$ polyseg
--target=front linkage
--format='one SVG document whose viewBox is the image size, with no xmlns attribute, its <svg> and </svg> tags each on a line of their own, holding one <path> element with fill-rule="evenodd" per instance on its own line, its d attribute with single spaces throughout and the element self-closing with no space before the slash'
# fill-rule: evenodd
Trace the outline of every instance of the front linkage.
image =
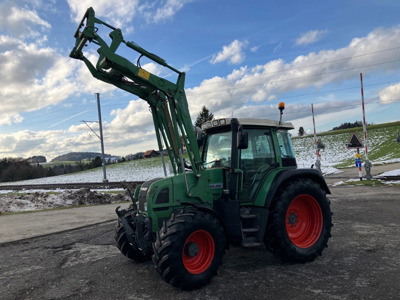
<svg viewBox="0 0 400 300">
<path fill-rule="evenodd" d="M 139 262 L 141 262 L 150 258 L 152 253 L 152 244 L 155 239 L 152 229 L 151 220 L 146 215 L 138 213 L 137 209 L 134 208 L 133 204 L 127 209 L 120 210 L 118 206 L 115 211 L 118 216 L 118 221 L 116 231 L 116 236 L 117 246 L 122 253 L 129 258 Z"/>
</svg>

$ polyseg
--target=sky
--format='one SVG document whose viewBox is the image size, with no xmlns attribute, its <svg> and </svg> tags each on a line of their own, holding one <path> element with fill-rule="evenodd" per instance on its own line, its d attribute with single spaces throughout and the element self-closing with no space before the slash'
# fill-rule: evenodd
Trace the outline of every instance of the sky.
<svg viewBox="0 0 400 300">
<path fill-rule="evenodd" d="M 163 0 L 127 0 L 119 2 L 106 0 L 0 0 L 0 157 L 26 157 L 43 154 L 49 160 L 61 154 L 81 151 L 100 152 L 100 140 L 82 120 L 98 133 L 96 92 L 100 94 L 105 153 L 121 156 L 157 148 L 152 119 L 148 104 L 136 96 L 93 78 L 82 61 L 68 57 L 76 41 L 73 36 L 87 8 L 93 7 L 98 18 L 121 29 L 125 40 L 132 41 L 164 59 L 175 68 L 186 72 L 186 92 L 193 124 L 203 105 L 217 118 L 227 117 L 279 119 L 278 103 L 284 101 L 286 106 L 282 120 L 292 122 L 295 127 L 292 134 L 296 135 L 300 126 L 308 133 L 313 133 L 311 107 L 313 103 L 317 134 L 346 122 L 362 120 L 360 72 L 363 76 L 366 122 L 376 124 L 400 120 L 400 2 L 395 0 L 325 1 Z M 143 58 L 140 65 L 149 71 L 174 82 L 176 78 L 167 70 Z M 128 49 L 122 49 L 121 54 L 135 63 L 139 55 Z M 87 56 L 96 61 L 96 48 L 89 45 L 84 51 Z"/>
</svg>

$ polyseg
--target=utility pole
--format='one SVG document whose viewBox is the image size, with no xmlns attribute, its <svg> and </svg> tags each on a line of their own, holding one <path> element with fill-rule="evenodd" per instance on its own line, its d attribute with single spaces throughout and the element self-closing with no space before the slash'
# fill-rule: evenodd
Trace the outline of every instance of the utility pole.
<svg viewBox="0 0 400 300">
<path fill-rule="evenodd" d="M 103 182 L 107 182 L 108 181 L 106 175 L 106 166 L 104 152 L 103 134 L 102 127 L 101 109 L 100 106 L 100 94 L 98 93 L 96 93 L 97 97 L 97 103 L 98 111 L 99 123 L 100 137 L 101 145 L 102 157 L 103 175 Z"/>
<path fill-rule="evenodd" d="M 97 100 L 98 114 L 99 122 L 98 120 L 99 126 L 100 136 L 89 126 L 88 121 L 83 121 L 83 120 L 80 122 L 84 122 L 95 135 L 100 139 L 101 145 L 102 158 L 103 176 L 103 182 L 108 182 L 106 175 L 106 167 L 104 149 L 103 135 L 102 126 L 101 110 L 100 105 L 100 98 L 99 93 L 95 93 L 97 96 Z"/>
<path fill-rule="evenodd" d="M 363 86 L 363 82 L 362 73 L 360 73 L 361 90 L 362 102 L 363 122 L 364 139 L 365 151 L 366 160 L 364 165 L 366 172 L 366 178 L 367 180 L 371 180 L 372 179 L 371 172 L 370 174 L 372 165 L 370 162 L 368 158 L 367 143 L 367 136 L 366 129 L 365 114 L 364 99 Z"/>
</svg>

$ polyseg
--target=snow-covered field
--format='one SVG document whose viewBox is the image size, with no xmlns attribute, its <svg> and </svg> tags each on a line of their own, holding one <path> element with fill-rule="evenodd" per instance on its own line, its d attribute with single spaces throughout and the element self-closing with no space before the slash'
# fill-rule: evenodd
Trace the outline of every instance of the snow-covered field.
<svg viewBox="0 0 400 300">
<path fill-rule="evenodd" d="M 106 176 L 109 182 L 132 181 L 145 181 L 152 178 L 164 176 L 161 160 L 159 164 L 155 159 L 149 159 L 145 161 L 138 160 L 112 165 L 106 166 Z M 94 169 L 82 172 L 50 177 L 14 182 L 4 183 L 0 183 L 2 185 L 45 184 L 77 183 L 82 182 L 102 182 L 103 178 L 103 169 L 101 168 Z M 149 162 L 148 166 L 145 162 Z"/>
</svg>

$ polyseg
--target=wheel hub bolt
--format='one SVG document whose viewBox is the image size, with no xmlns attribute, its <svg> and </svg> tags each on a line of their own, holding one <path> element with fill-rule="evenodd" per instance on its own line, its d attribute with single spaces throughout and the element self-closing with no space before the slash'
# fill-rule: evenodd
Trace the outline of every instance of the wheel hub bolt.
<svg viewBox="0 0 400 300">
<path fill-rule="evenodd" d="M 197 243 L 195 243 L 189 242 L 191 243 L 187 243 L 185 247 L 185 254 L 191 257 L 195 257 L 198 253 L 199 251 L 199 247 Z"/>
<path fill-rule="evenodd" d="M 295 226 L 297 222 L 298 223 L 299 222 L 297 218 L 297 215 L 295 213 L 291 213 L 288 217 L 288 221 L 291 226 Z"/>
</svg>

